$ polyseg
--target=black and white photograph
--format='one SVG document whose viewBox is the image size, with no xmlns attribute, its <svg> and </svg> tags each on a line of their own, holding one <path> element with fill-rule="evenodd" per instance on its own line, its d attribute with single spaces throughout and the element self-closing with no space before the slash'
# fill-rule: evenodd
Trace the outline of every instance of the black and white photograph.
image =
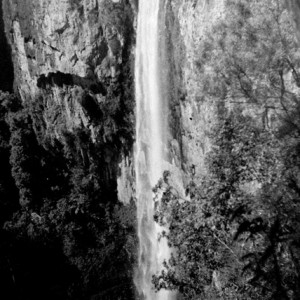
<svg viewBox="0 0 300 300">
<path fill-rule="evenodd" d="M 0 0 L 0 300 L 300 300 L 300 0 Z"/>
</svg>

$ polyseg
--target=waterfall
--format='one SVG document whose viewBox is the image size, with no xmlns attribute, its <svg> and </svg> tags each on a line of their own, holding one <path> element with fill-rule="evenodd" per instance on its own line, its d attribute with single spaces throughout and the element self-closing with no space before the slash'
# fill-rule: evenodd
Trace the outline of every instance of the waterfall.
<svg viewBox="0 0 300 300">
<path fill-rule="evenodd" d="M 157 237 L 161 230 L 153 219 L 154 206 L 152 189 L 161 177 L 164 170 L 164 156 L 163 154 L 166 143 L 163 138 L 166 136 L 167 128 L 165 118 L 163 114 L 164 106 L 160 91 L 160 79 L 159 59 L 158 55 L 159 51 L 159 28 L 158 28 L 160 4 L 161 0 L 140 0 L 138 17 L 135 74 L 136 96 L 136 146 L 135 155 L 136 177 L 137 214 L 138 222 L 139 253 L 138 268 L 135 278 L 136 286 L 139 292 L 141 299 L 152 300 L 164 300 L 173 299 L 172 294 L 167 291 L 154 292 L 152 284 L 152 275 L 158 273 L 163 259 L 167 257 L 169 250 L 166 241 L 158 242 Z"/>
</svg>

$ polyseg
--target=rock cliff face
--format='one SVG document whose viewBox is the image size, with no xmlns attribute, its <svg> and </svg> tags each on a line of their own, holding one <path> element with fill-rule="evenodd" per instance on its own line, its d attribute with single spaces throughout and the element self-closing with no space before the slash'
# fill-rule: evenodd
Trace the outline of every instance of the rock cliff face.
<svg viewBox="0 0 300 300">
<path fill-rule="evenodd" d="M 135 38 L 134 27 L 138 1 L 114 0 L 50 1 L 11 0 L 3 2 L 4 18 L 7 37 L 12 50 L 15 80 L 15 87 L 24 102 L 33 105 L 32 113 L 37 121 L 35 128 L 41 139 L 58 140 L 62 141 L 66 132 L 75 133 L 77 129 L 86 128 L 94 141 L 102 145 L 104 159 L 108 167 L 107 177 L 118 177 L 119 197 L 124 203 L 131 198 L 134 179 L 132 168 L 131 148 L 134 137 L 134 99 L 133 78 L 134 42 Z M 224 1 L 208 0 L 166 0 L 162 2 L 161 17 L 161 40 L 162 90 L 169 103 L 169 120 L 171 131 L 169 150 L 171 162 L 188 173 L 193 167 L 198 175 L 205 172 L 204 162 L 206 154 L 210 147 L 210 141 L 208 134 L 216 119 L 215 105 L 201 94 L 202 82 L 198 72 L 197 62 L 202 48 L 201 40 L 214 25 L 224 17 Z"/>
<path fill-rule="evenodd" d="M 109 167 L 108 176 L 118 177 L 119 197 L 124 203 L 131 198 L 134 179 L 132 168 L 131 148 L 134 135 L 134 91 L 133 87 L 134 25 L 138 1 L 114 0 L 50 1 L 11 0 L 3 2 L 6 33 L 11 46 L 15 73 L 15 87 L 24 102 L 34 104 L 33 117 L 38 120 L 36 130 L 42 139 L 61 140 L 66 132 L 74 133 L 77 129 L 84 128 L 88 129 L 93 140 L 103 144 L 103 154 Z M 169 121 L 171 130 L 170 145 L 170 161 L 188 173 L 194 165 L 197 173 L 204 173 L 204 160 L 210 144 L 208 133 L 215 120 L 215 107 L 208 101 L 202 101 L 200 90 L 201 84 L 197 71 L 197 58 L 201 49 L 201 38 L 222 16 L 225 1 L 162 0 L 161 19 L 161 40 L 162 90 L 170 105 Z"/>
<path fill-rule="evenodd" d="M 102 144 L 104 160 L 108 165 L 107 177 L 115 177 L 122 154 L 130 152 L 133 138 L 133 113 L 134 105 L 132 88 L 133 82 L 132 69 L 134 38 L 134 15 L 135 3 L 124 0 L 91 0 L 75 1 L 71 0 L 57 1 L 48 0 L 38 1 L 9 0 L 3 1 L 4 19 L 7 38 L 11 46 L 14 69 L 15 83 L 15 89 L 25 104 L 31 106 L 32 115 L 36 122 L 35 129 L 40 139 L 53 141 L 57 139 L 63 143 L 65 133 L 73 133 L 83 128 L 89 131 L 93 141 Z"/>
<path fill-rule="evenodd" d="M 106 201 L 115 197 L 117 184 L 119 200 L 126 202 L 133 198 L 134 180 L 132 149 L 134 138 L 134 71 L 135 17 L 138 7 L 138 0 L 3 0 L 1 13 L 3 21 L 0 25 L 0 31 L 5 31 L 10 48 L 14 71 L 14 89 L 31 115 L 35 132 L 42 145 L 48 144 L 55 146 L 57 141 L 64 145 L 68 136 L 76 136 L 81 131 L 87 133 L 100 152 L 101 182 L 109 192 Z M 211 97 L 202 94 L 203 81 L 199 72 L 198 62 L 203 45 L 202 41 L 207 34 L 225 15 L 225 0 L 163 0 L 161 4 L 161 91 L 169 103 L 168 118 L 170 128 L 169 143 L 169 161 L 174 167 L 175 176 L 181 185 L 181 172 L 201 178 L 205 173 L 205 160 L 211 145 L 210 133 L 218 121 L 217 106 Z M 8 54 L 0 57 L 0 67 L 8 71 L 0 73 L 0 90 L 12 90 L 11 82 L 13 78 L 11 62 L 2 58 L 9 56 L 9 49 L 5 46 L 4 36 L 0 36 L 0 52 Z M 299 3 L 295 0 L 287 0 L 291 10 L 295 13 L 295 23 L 299 27 Z M 243 112 L 251 114 L 251 111 L 243 108 Z M 86 159 L 83 149 L 82 156 L 84 163 Z M 76 207 L 75 216 L 81 210 Z M 261 115 L 254 111 L 255 116 Z M 183 180 L 189 181 L 190 176 Z"/>
<path fill-rule="evenodd" d="M 191 0 L 179 1 L 170 1 L 166 0 L 164 8 L 164 21 L 162 33 L 163 52 L 162 59 L 164 67 L 167 71 L 166 77 L 167 79 L 163 86 L 166 88 L 165 94 L 169 98 L 170 108 L 170 116 L 169 116 L 171 131 L 170 154 L 185 173 L 196 172 L 196 176 L 205 173 L 205 169 L 204 164 L 205 156 L 210 147 L 210 142 L 208 134 L 216 119 L 216 108 L 209 99 L 205 99 L 201 93 L 201 87 L 202 83 L 197 68 L 197 62 L 201 49 L 201 41 L 205 35 L 224 15 L 224 1 L 195 1 Z"/>
<path fill-rule="evenodd" d="M 104 159 L 109 167 L 108 176 L 118 177 L 119 195 L 120 199 L 125 202 L 131 198 L 133 181 L 132 162 L 130 153 L 134 136 L 134 100 L 133 77 L 134 43 L 135 38 L 134 25 L 138 1 L 114 0 L 93 0 L 71 1 L 46 0 L 35 2 L 28 0 L 11 0 L 3 2 L 4 18 L 6 33 L 11 48 L 14 67 L 15 87 L 24 103 L 30 103 L 34 107 L 32 113 L 37 121 L 35 128 L 41 139 L 62 140 L 66 132 L 75 133 L 77 129 L 86 128 L 94 141 L 102 144 Z M 170 161 L 174 160 L 176 165 L 188 173 L 194 167 L 197 174 L 205 172 L 204 162 L 206 154 L 210 147 L 209 131 L 215 123 L 216 117 L 215 104 L 201 94 L 202 82 L 198 70 L 197 63 L 201 50 L 203 37 L 225 16 L 225 1 L 209 0 L 166 0 L 162 2 L 161 17 L 161 42 L 162 88 L 164 95 L 169 101 L 169 121 L 171 129 L 170 146 Z M 295 13 L 295 23 L 299 6 L 297 1 L 288 0 L 288 4 Z"/>
<path fill-rule="evenodd" d="M 1 72 L 0 77 L 0 89 L 3 91 L 7 91 L 11 92 L 13 88 L 13 79 L 14 81 L 13 72 L 13 65 L 12 65 L 10 49 L 7 43 L 7 39 L 6 39 L 4 22 L 3 15 L 3 9 L 1 4 L 0 6 L 0 54 L 1 52 L 0 61 L 0 68 L 1 70 L 5 70 L 5 72 Z"/>
<path fill-rule="evenodd" d="M 178 164 L 185 173 L 195 172 L 195 177 L 205 175 L 205 157 L 211 146 L 210 134 L 218 119 L 216 102 L 211 97 L 203 94 L 203 74 L 200 74 L 198 62 L 203 48 L 203 39 L 212 32 L 213 28 L 225 18 L 228 11 L 226 1 L 220 0 L 166 0 L 164 4 L 162 31 L 162 65 L 165 71 L 163 76 L 167 78 L 163 84 L 166 96 L 169 100 L 169 120 L 171 129 L 170 156 L 174 157 Z M 255 119 L 263 126 L 264 122 L 268 123 L 272 117 L 272 111 L 268 112 L 264 119 L 258 116 L 265 115 L 264 108 L 245 106 L 239 105 L 243 114 L 249 115 Z M 287 0 L 286 3 L 295 21 L 295 25 L 299 28 L 299 0 Z"/>
<path fill-rule="evenodd" d="M 14 67 L 15 87 L 24 103 L 33 103 L 35 117 L 38 121 L 36 128 L 42 138 L 63 140 L 64 132 L 74 132 L 79 128 L 88 128 L 93 140 L 102 143 L 107 163 L 114 165 L 109 172 L 116 174 L 119 162 L 121 172 L 118 181 L 120 199 L 127 202 L 132 192 L 133 175 L 130 154 L 134 133 L 133 67 L 134 41 L 134 15 L 138 6 L 137 1 L 115 0 L 50 1 L 46 0 L 35 2 L 28 0 L 10 0 L 3 2 L 4 18 L 7 38 L 11 47 Z M 209 99 L 204 99 L 200 92 L 202 83 L 197 70 L 197 61 L 202 48 L 201 41 L 207 32 L 224 17 L 224 1 L 207 0 L 162 1 L 161 47 L 162 89 L 170 104 L 169 120 L 171 129 L 170 155 L 183 170 L 187 172 L 195 165 L 196 173 L 204 172 L 204 158 L 210 146 L 208 134 L 216 119 L 215 107 Z M 291 0 L 286 2 L 297 15 L 299 3 Z"/>
</svg>

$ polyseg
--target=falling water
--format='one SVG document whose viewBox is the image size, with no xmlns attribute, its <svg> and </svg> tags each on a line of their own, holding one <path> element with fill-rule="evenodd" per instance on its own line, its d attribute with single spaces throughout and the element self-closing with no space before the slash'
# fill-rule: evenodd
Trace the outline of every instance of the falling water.
<svg viewBox="0 0 300 300">
<path fill-rule="evenodd" d="M 159 49 L 159 32 L 158 28 L 160 0 L 140 0 L 138 19 L 135 73 L 136 89 L 136 100 L 137 104 L 136 115 L 136 151 L 135 155 L 136 171 L 136 186 L 139 246 L 139 256 L 138 269 L 136 273 L 135 282 L 141 299 L 152 300 L 165 300 L 172 299 L 171 294 L 167 291 L 154 292 L 152 282 L 152 275 L 158 273 L 163 259 L 168 255 L 169 250 L 165 242 L 159 243 L 157 239 L 160 229 L 153 219 L 154 206 L 152 189 L 162 175 L 164 162 L 163 155 L 164 142 L 163 139 L 167 130 L 163 117 L 164 105 L 160 94 L 159 81 L 160 75 L 158 51 Z"/>
</svg>

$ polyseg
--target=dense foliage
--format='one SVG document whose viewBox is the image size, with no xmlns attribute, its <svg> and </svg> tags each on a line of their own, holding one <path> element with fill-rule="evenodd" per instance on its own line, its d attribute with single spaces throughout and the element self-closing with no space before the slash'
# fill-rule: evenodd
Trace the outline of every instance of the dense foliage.
<svg viewBox="0 0 300 300">
<path fill-rule="evenodd" d="M 0 267 L 1 299 L 58 299 L 132 299 L 134 295 L 132 278 L 136 247 L 135 224 L 135 204 L 123 205 L 117 199 L 117 182 L 118 165 L 121 155 L 131 151 L 133 140 L 133 80 L 132 76 L 133 14 L 129 2 L 116 3 L 106 0 L 94 4 L 85 17 L 83 0 L 70 1 L 69 15 L 80 13 L 79 18 L 87 18 L 92 31 L 98 32 L 97 41 L 92 45 L 93 51 L 86 61 L 91 71 L 86 78 L 55 70 L 43 75 L 44 57 L 38 62 L 27 45 L 32 42 L 36 51 L 44 47 L 38 23 L 31 22 L 33 11 L 43 13 L 39 1 L 24 0 L 11 3 L 3 1 L 4 16 L 0 7 L 0 45 L 1 51 L 0 64 L 2 68 L 0 90 L 13 92 L 14 73 L 16 90 L 24 78 L 16 60 L 14 72 L 11 61 L 16 55 L 8 50 L 5 37 L 12 38 L 12 20 L 18 20 L 32 77 L 38 75 L 35 100 L 26 94 L 23 103 L 14 95 L 0 92 Z M 92 74 L 95 69 L 105 72 L 112 66 L 116 68 L 115 78 L 104 76 L 100 79 Z M 59 102 L 53 95 L 57 93 L 68 96 L 73 106 L 64 105 L 64 95 Z M 79 110 L 83 117 L 71 124 L 66 124 Z M 119 59 L 112 59 L 103 36 L 107 37 L 112 51 Z M 120 45 L 116 30 L 122 35 L 124 45 Z M 105 101 L 96 100 L 98 94 L 105 95 Z M 55 32 L 60 36 L 67 28 L 63 27 Z M 81 33 L 81 19 L 75 19 Z M 7 29 L 5 34 L 3 20 Z M 9 40 L 14 46 L 15 40 Z"/>
<path fill-rule="evenodd" d="M 133 297 L 132 278 L 132 267 L 135 260 L 136 239 L 135 234 L 135 209 L 134 204 L 127 206 L 120 204 L 117 199 L 116 180 L 109 169 L 111 165 L 107 162 L 106 146 L 91 141 L 89 133 L 82 129 L 74 133 L 66 132 L 61 142 L 48 139 L 37 131 L 38 120 L 35 107 L 29 103 L 25 108 L 15 96 L 3 92 L 0 97 L 0 145 L 1 161 L 0 184 L 0 220 L 1 224 L 0 271 L 2 295 L 8 295 L 6 299 L 92 299 L 129 299 Z"/>
<path fill-rule="evenodd" d="M 155 221 L 170 228 L 165 235 L 174 251 L 170 260 L 165 263 L 166 271 L 152 279 L 157 288 L 166 288 L 178 290 L 184 299 L 300 299 L 300 241 L 299 237 L 300 221 L 300 163 L 299 159 L 300 139 L 299 48 L 290 18 L 281 1 L 274 0 L 258 1 L 227 1 L 225 21 L 215 27 L 211 35 L 204 39 L 199 60 L 199 76 L 203 81 L 203 97 L 218 107 L 218 121 L 211 135 L 212 147 L 207 156 L 206 164 L 207 172 L 200 182 L 196 182 L 193 173 L 187 191 L 188 200 L 183 200 L 169 182 L 167 171 L 155 189 L 163 190 L 162 204 L 156 208 Z"/>
</svg>

